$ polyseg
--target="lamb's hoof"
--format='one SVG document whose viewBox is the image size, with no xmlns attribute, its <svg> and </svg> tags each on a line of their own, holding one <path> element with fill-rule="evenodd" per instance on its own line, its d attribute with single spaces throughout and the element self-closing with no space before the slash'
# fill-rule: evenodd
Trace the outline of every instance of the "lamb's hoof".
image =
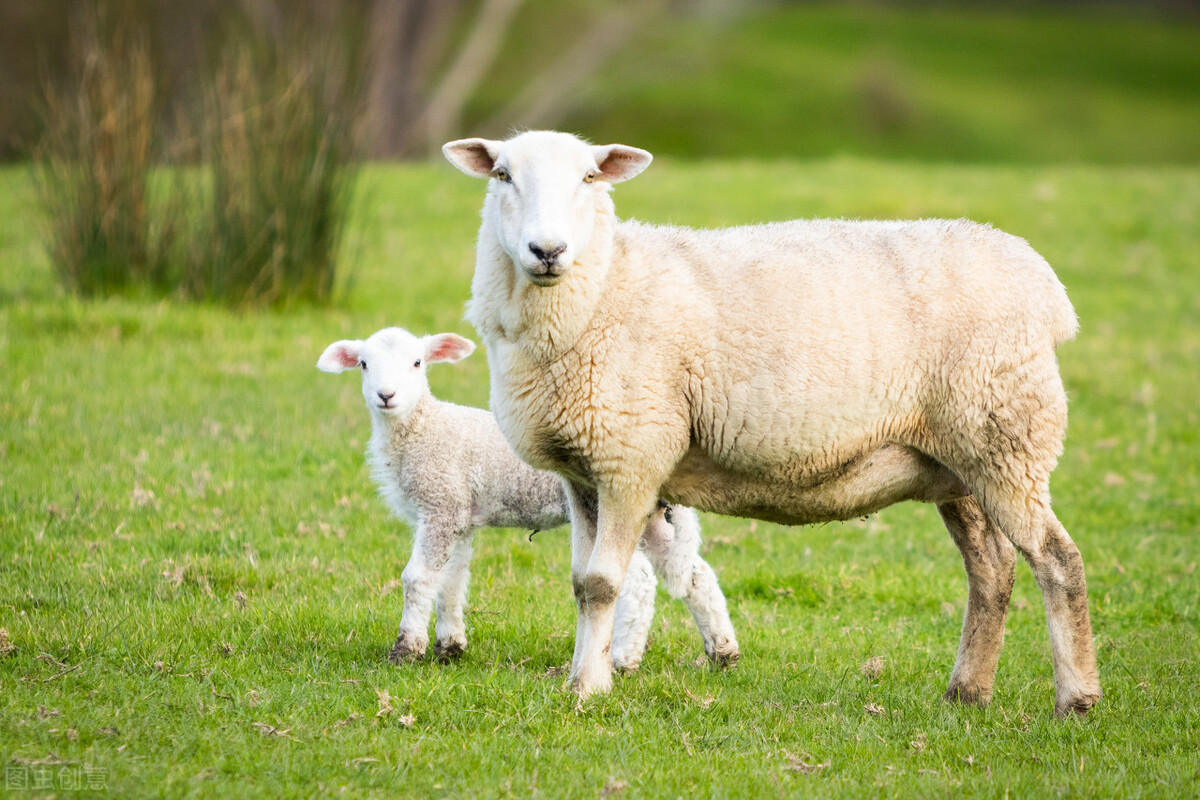
<svg viewBox="0 0 1200 800">
<path fill-rule="evenodd" d="M 952 683 L 943 696 L 944 701 L 966 705 L 985 706 L 991 701 L 992 689 L 979 686 L 971 686 L 963 684 Z"/>
<path fill-rule="evenodd" d="M 1055 711 L 1057 717 L 1064 718 L 1071 716 L 1086 716 L 1091 708 L 1097 704 L 1101 697 L 1101 692 L 1097 690 L 1093 693 L 1085 693 L 1076 695 L 1064 701 L 1057 701 Z"/>
<path fill-rule="evenodd" d="M 428 642 L 401 634 L 397 639 L 387 658 L 393 664 L 400 665 L 410 662 L 420 660 L 425 654 Z"/>
<path fill-rule="evenodd" d="M 442 663 L 448 663 L 459 658 L 466 652 L 467 644 L 464 640 L 452 639 L 444 641 L 438 641 L 435 643 L 434 654 L 436 659 Z"/>
<path fill-rule="evenodd" d="M 726 641 L 709 649 L 706 648 L 706 654 L 713 668 L 720 670 L 730 669 L 737 665 L 740 654 L 737 644 Z"/>
<path fill-rule="evenodd" d="M 628 674 L 636 672 L 640 668 L 641 658 L 635 660 L 621 661 L 614 659 L 612 664 L 614 672 L 621 674 Z"/>
</svg>

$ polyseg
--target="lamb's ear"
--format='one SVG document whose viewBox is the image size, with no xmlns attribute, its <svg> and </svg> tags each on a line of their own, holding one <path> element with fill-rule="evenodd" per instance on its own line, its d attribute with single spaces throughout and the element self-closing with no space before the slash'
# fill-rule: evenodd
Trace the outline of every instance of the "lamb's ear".
<svg viewBox="0 0 1200 800">
<path fill-rule="evenodd" d="M 318 359 L 317 366 L 320 370 L 331 373 L 339 373 L 358 366 L 360 349 L 362 344 L 361 340 L 343 340 L 331 344 Z"/>
<path fill-rule="evenodd" d="M 649 166 L 653 158 L 652 154 L 642 149 L 618 144 L 593 146 L 592 150 L 599 170 L 599 177 L 604 181 L 610 183 L 618 183 L 633 178 Z"/>
<path fill-rule="evenodd" d="M 448 362 L 456 362 L 470 355 L 475 350 L 475 344 L 471 341 L 453 333 L 443 333 L 424 337 L 425 351 L 425 359 L 427 363 Z"/>
<path fill-rule="evenodd" d="M 443 153 L 450 163 L 466 174 L 475 177 L 487 178 L 491 175 L 500 151 L 501 142 L 479 138 L 471 138 L 447 142 L 442 148 Z"/>
</svg>

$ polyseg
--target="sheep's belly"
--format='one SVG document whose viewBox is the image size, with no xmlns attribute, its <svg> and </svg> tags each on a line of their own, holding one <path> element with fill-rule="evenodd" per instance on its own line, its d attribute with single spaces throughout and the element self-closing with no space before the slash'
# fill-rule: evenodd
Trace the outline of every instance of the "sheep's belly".
<svg viewBox="0 0 1200 800">
<path fill-rule="evenodd" d="M 970 492 L 950 470 L 916 450 L 900 444 L 885 444 L 822 473 L 793 477 L 797 471 L 785 464 L 754 474 L 733 471 L 717 463 L 702 448 L 692 447 L 662 490 L 663 497 L 671 502 L 726 515 L 755 518 L 785 524 L 805 524 L 852 518 L 907 500 L 941 503 L 965 496 Z"/>
</svg>

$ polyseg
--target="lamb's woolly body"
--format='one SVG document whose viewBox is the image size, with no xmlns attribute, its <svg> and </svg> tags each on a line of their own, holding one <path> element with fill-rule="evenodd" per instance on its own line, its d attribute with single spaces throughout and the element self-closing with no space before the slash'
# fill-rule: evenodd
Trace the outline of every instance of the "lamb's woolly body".
<svg viewBox="0 0 1200 800">
<path fill-rule="evenodd" d="M 416 359 L 432 361 L 431 348 L 402 329 L 381 330 L 365 342 L 340 342 L 330 346 L 318 366 L 336 372 L 370 359 L 372 372 L 364 371 L 364 395 L 371 410 L 372 434 L 367 446 L 367 459 L 380 494 L 392 510 L 414 527 L 413 552 L 403 574 L 404 610 L 392 657 L 395 662 L 423 655 L 428 645 L 428 625 L 435 601 L 437 605 L 436 653 L 444 658 L 460 654 L 467 647 L 463 608 L 466 600 L 472 537 L 479 527 L 552 528 L 568 523 L 570 511 L 562 481 L 556 474 L 531 468 L 514 455 L 490 412 L 438 400 L 432 394 Z M 657 571 L 673 596 L 684 600 L 692 612 L 710 658 L 726 666 L 738 658 L 736 638 L 716 576 L 700 554 L 699 520 L 691 509 L 673 506 L 658 510 L 647 522 L 633 572 L 621 591 L 621 607 L 610 659 L 617 668 L 634 669 L 642 659 L 653 615 Z M 391 408 L 379 406 L 384 393 Z"/>
<path fill-rule="evenodd" d="M 531 132 L 505 142 L 466 140 L 446 145 L 447 156 L 470 174 L 487 175 L 461 158 L 468 152 L 504 165 L 506 182 L 491 181 L 483 212 L 468 317 L 487 343 L 492 384 L 491 405 L 505 437 L 524 460 L 566 476 L 573 503 L 596 494 L 598 514 L 575 528 L 575 581 L 582 590 L 574 678 L 579 693 L 606 690 L 610 680 L 599 656 L 608 630 L 605 583 L 620 580 L 629 551 L 629 529 L 654 496 L 712 511 L 797 524 L 852 517 L 910 498 L 938 503 L 964 553 L 974 596 L 999 597 L 1013 565 L 999 551 L 967 552 L 1000 529 L 1030 560 L 1046 597 L 1061 711 L 1086 709 L 1099 698 L 1079 553 L 1049 508 L 1048 478 L 1062 449 L 1067 407 L 1053 348 L 1076 333 L 1076 315 L 1052 269 L 1024 240 L 962 219 L 905 222 L 801 221 L 704 231 L 617 221 L 606 183 L 570 191 L 569 199 L 536 195 L 568 184 L 545 177 L 559 170 L 570 178 L 588 147 L 563 133 Z M 990 693 L 996 661 L 967 631 L 1003 623 L 1003 609 L 994 599 L 986 612 L 971 604 L 949 695 L 982 700 Z M 571 243 L 572 263 L 551 265 L 537 274 L 519 232 Z M 529 218 L 570 203 L 591 205 L 561 231 Z M 619 180 L 637 173 L 615 166 Z"/>
<path fill-rule="evenodd" d="M 396 514 L 413 525 L 435 524 L 459 530 L 482 527 L 551 528 L 565 524 L 569 513 L 561 480 L 552 473 L 534 470 L 520 460 L 507 445 L 490 412 L 437 400 L 430 395 L 421 400 L 407 421 L 373 415 L 373 432 L 366 451 L 372 474 L 381 495 Z"/>
</svg>

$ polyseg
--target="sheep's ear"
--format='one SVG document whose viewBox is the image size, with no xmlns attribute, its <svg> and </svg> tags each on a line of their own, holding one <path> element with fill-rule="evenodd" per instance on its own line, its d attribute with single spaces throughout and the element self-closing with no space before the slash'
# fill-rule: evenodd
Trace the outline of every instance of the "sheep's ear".
<svg viewBox="0 0 1200 800">
<path fill-rule="evenodd" d="M 472 138 L 447 142 L 442 148 L 443 153 L 450 163 L 466 174 L 475 177 L 487 178 L 491 175 L 498 157 L 501 142 L 479 138 Z"/>
<path fill-rule="evenodd" d="M 633 178 L 649 166 L 653 158 L 652 154 L 642 149 L 618 144 L 593 146 L 592 149 L 602 180 L 609 183 L 618 183 Z"/>
<path fill-rule="evenodd" d="M 359 363 L 359 355 L 362 342 L 358 340 L 343 340 L 331 344 L 318 359 L 317 366 L 320 370 L 331 373 L 339 373 L 357 367 Z"/>
<path fill-rule="evenodd" d="M 475 344 L 471 341 L 454 333 L 444 333 L 424 337 L 426 363 L 447 362 L 456 362 L 470 355 L 475 350 Z"/>
</svg>

